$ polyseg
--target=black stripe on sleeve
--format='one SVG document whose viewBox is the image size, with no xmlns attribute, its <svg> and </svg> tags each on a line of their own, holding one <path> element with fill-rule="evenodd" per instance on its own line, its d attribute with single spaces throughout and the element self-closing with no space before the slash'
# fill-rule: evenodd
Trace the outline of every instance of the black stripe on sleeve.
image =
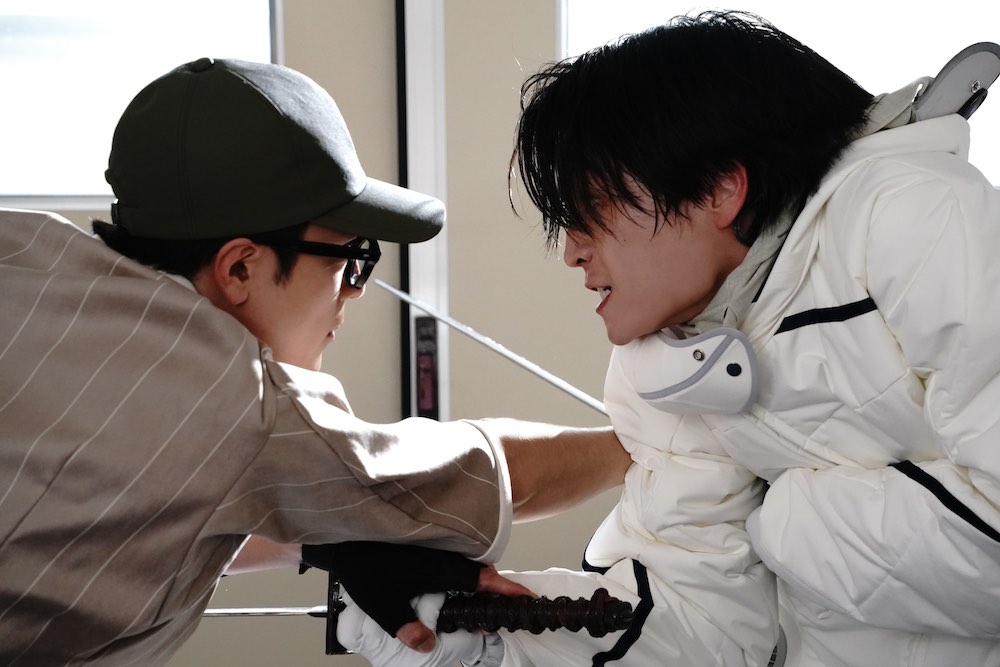
<svg viewBox="0 0 1000 667">
<path fill-rule="evenodd" d="M 653 602 L 646 568 L 637 561 L 633 560 L 633 568 L 637 586 L 637 592 L 640 597 L 640 601 L 633 613 L 633 620 L 631 624 L 609 651 L 598 653 L 593 656 L 592 667 L 602 667 L 609 662 L 622 659 L 641 636 L 643 626 L 653 607 Z"/>
<path fill-rule="evenodd" d="M 582 562 L 582 570 L 586 572 L 591 572 L 601 574 L 606 574 L 610 567 L 604 567 L 596 566 L 591 564 L 584 558 Z"/>
<path fill-rule="evenodd" d="M 588 562 L 586 555 L 594 536 L 592 535 L 587 545 L 584 549 L 581 566 L 581 569 L 586 572 L 592 572 L 602 574 L 604 574 L 611 569 L 611 566 L 603 567 L 605 566 L 595 566 Z"/>
<path fill-rule="evenodd" d="M 869 297 L 863 300 L 835 307 L 813 309 L 785 317 L 775 334 L 781 333 L 813 324 L 835 322 L 840 322 L 860 316 L 877 309 L 873 298 Z"/>
<path fill-rule="evenodd" d="M 995 541 L 1000 542 L 1000 533 L 984 521 L 968 507 L 947 490 L 941 482 L 925 471 L 908 460 L 890 465 L 902 473 L 927 489 L 946 507 L 984 534 Z"/>
</svg>

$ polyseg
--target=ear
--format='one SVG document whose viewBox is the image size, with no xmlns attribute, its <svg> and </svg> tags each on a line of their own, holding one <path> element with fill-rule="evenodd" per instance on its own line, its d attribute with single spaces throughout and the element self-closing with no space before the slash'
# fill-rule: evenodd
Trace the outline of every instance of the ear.
<svg viewBox="0 0 1000 667">
<path fill-rule="evenodd" d="M 239 306 L 249 298 L 253 282 L 261 272 L 266 270 L 263 264 L 264 254 L 260 246 L 245 238 L 237 238 L 229 241 L 220 248 L 213 259 L 208 276 L 212 284 L 213 291 L 224 304 L 230 306 Z"/>
<path fill-rule="evenodd" d="M 731 227 L 740 213 L 746 200 L 748 189 L 748 181 L 746 169 L 741 163 L 736 163 L 734 167 L 720 176 L 712 192 L 701 207 L 713 213 L 716 226 L 721 229 Z"/>
</svg>

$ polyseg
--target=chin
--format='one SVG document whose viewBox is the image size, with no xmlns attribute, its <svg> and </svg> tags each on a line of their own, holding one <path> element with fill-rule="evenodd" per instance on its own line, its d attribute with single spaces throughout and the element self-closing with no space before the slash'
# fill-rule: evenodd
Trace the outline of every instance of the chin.
<svg viewBox="0 0 1000 667">
<path fill-rule="evenodd" d="M 658 332 L 668 325 L 663 325 L 663 327 L 657 326 L 648 330 L 642 327 L 627 329 L 615 329 L 611 327 L 606 327 L 608 340 L 613 344 L 619 346 L 627 345 L 633 341 L 648 335 Z M 645 326 L 653 326 L 648 324 Z"/>
<path fill-rule="evenodd" d="M 620 346 L 628 344 L 638 336 L 633 335 L 628 335 L 617 332 L 614 332 L 608 328 L 607 333 L 608 340 L 614 345 Z"/>
</svg>

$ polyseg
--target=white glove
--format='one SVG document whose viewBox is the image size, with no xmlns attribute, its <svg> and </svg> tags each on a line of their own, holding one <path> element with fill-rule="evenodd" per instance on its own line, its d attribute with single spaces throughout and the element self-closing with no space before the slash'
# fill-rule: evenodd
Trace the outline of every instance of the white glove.
<svg viewBox="0 0 1000 667">
<path fill-rule="evenodd" d="M 389 665 L 407 667 L 446 667 L 460 661 L 463 665 L 481 667 L 499 667 L 503 658 L 504 646 L 500 636 L 460 631 L 438 634 L 435 648 L 427 653 L 414 651 L 390 635 L 356 605 L 346 593 L 342 593 L 346 608 L 340 613 L 337 624 L 337 639 L 345 648 L 368 659 L 374 667 L 383 667 Z M 430 628 L 434 628 L 445 597 L 443 593 L 421 595 L 412 601 L 418 619 Z"/>
</svg>

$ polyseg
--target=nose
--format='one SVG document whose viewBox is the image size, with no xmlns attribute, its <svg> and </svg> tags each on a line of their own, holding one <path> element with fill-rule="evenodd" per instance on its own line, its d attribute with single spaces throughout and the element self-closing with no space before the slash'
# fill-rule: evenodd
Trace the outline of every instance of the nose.
<svg viewBox="0 0 1000 667">
<path fill-rule="evenodd" d="M 566 234 L 565 239 L 565 244 L 563 256 L 564 263 L 571 268 L 578 267 L 582 267 L 589 262 L 592 254 L 592 244 L 588 236 L 573 234 Z"/>
<path fill-rule="evenodd" d="M 346 271 L 340 275 L 340 298 L 345 301 L 349 299 L 359 299 L 365 295 L 365 285 L 362 281 L 361 287 L 353 287 L 347 278 L 347 273 Z"/>
<path fill-rule="evenodd" d="M 344 299 L 354 299 L 362 297 L 364 294 L 367 286 L 364 284 L 359 287 L 354 287 L 350 285 L 344 280 L 341 287 L 341 294 Z"/>
</svg>

